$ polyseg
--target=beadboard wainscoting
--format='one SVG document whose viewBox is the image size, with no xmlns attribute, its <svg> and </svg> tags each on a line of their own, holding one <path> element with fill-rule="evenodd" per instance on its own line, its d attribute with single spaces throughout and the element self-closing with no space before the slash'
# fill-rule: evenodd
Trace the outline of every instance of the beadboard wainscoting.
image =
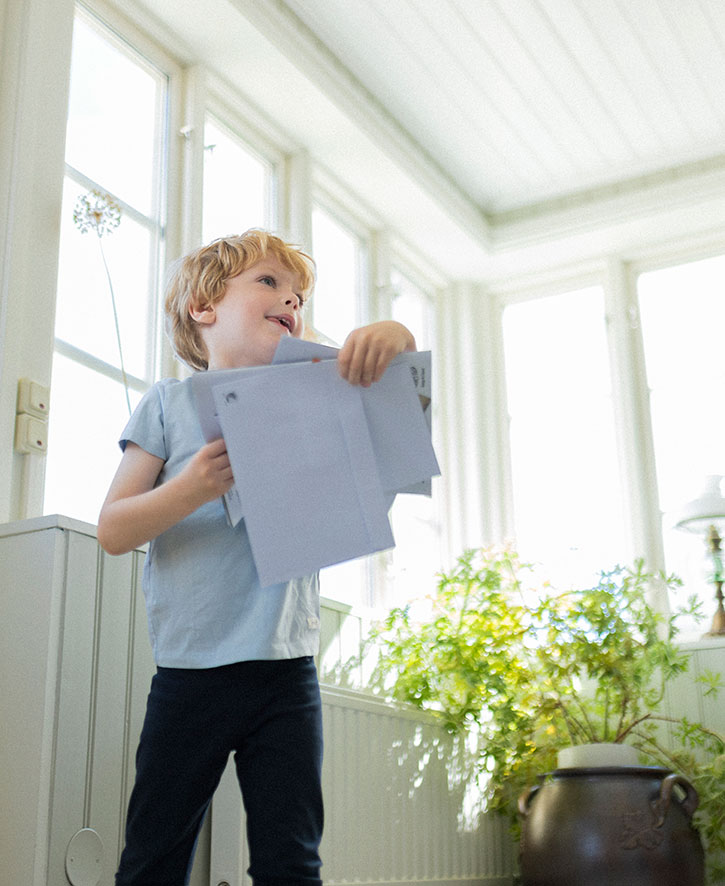
<svg viewBox="0 0 725 886">
<path fill-rule="evenodd" d="M 92 526 L 61 517 L 46 517 L 0 526 L 0 568 L 3 608 L 0 624 L 3 721 L 0 744 L 5 815 L 0 833 L 0 860 L 4 882 L 42 886 L 111 886 L 121 846 L 125 809 L 134 776 L 134 755 L 153 669 L 141 588 L 143 550 L 115 558 L 101 552 Z M 364 629 L 361 620 L 341 607 L 323 603 L 323 646 L 319 664 L 323 679 L 326 827 L 322 850 L 325 883 L 448 886 L 466 884 L 511 884 L 516 857 L 504 822 L 476 811 L 475 798 L 467 794 L 463 766 L 464 752 L 431 721 L 416 713 L 394 710 L 376 698 L 324 682 L 358 645 Z M 230 767 L 225 774 L 201 834 L 192 880 L 193 886 L 239 886 L 248 883 L 244 823 L 238 790 Z"/>
</svg>

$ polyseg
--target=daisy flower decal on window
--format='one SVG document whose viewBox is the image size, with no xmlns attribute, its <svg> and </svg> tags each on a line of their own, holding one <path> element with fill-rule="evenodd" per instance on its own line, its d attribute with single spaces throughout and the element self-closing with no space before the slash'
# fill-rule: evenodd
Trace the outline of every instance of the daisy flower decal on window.
<svg viewBox="0 0 725 886">
<path fill-rule="evenodd" d="M 73 214 L 73 221 L 82 234 L 92 230 L 96 232 L 99 238 L 105 234 L 110 233 L 119 226 L 121 217 L 121 209 L 119 205 L 109 194 L 96 190 L 92 190 L 86 194 L 80 196 L 76 201 Z"/>
</svg>

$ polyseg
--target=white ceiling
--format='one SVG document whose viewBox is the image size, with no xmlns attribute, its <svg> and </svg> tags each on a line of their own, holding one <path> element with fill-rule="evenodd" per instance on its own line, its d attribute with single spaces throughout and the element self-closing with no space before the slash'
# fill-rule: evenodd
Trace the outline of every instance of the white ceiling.
<svg viewBox="0 0 725 886">
<path fill-rule="evenodd" d="M 725 2 L 719 0 L 391 0 L 286 0 L 286 4 L 400 123 L 452 179 L 487 213 L 497 213 L 688 163 L 725 156 Z"/>
<path fill-rule="evenodd" d="M 383 223 L 403 232 L 409 241 L 432 255 L 444 274 L 502 276 L 513 271 L 623 248 L 654 236 L 675 239 L 685 231 L 721 231 L 725 223 L 725 0 L 121 0 L 128 12 L 166 43 L 171 33 L 182 63 L 201 63 L 242 92 L 291 146 L 307 149 L 333 179 L 349 188 Z"/>
</svg>

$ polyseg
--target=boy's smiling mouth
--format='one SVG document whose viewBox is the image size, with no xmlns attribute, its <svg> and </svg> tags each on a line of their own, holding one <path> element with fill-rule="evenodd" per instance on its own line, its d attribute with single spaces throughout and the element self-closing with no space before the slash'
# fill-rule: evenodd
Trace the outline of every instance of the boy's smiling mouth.
<svg viewBox="0 0 725 886">
<path fill-rule="evenodd" d="M 291 334 L 293 333 L 295 325 L 295 321 L 293 317 L 287 314 L 283 314 L 281 315 L 268 315 L 267 319 L 277 323 L 287 330 Z"/>
</svg>

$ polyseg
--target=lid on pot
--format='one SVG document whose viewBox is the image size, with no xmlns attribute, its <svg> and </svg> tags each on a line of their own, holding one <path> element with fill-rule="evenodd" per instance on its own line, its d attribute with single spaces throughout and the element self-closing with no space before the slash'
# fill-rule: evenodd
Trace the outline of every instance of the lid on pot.
<svg viewBox="0 0 725 886">
<path fill-rule="evenodd" d="M 635 748 L 629 745 L 613 743 L 593 743 L 573 746 L 565 748 L 558 752 L 557 759 L 558 768 L 581 768 L 604 767 L 639 766 L 638 752 Z"/>
</svg>

